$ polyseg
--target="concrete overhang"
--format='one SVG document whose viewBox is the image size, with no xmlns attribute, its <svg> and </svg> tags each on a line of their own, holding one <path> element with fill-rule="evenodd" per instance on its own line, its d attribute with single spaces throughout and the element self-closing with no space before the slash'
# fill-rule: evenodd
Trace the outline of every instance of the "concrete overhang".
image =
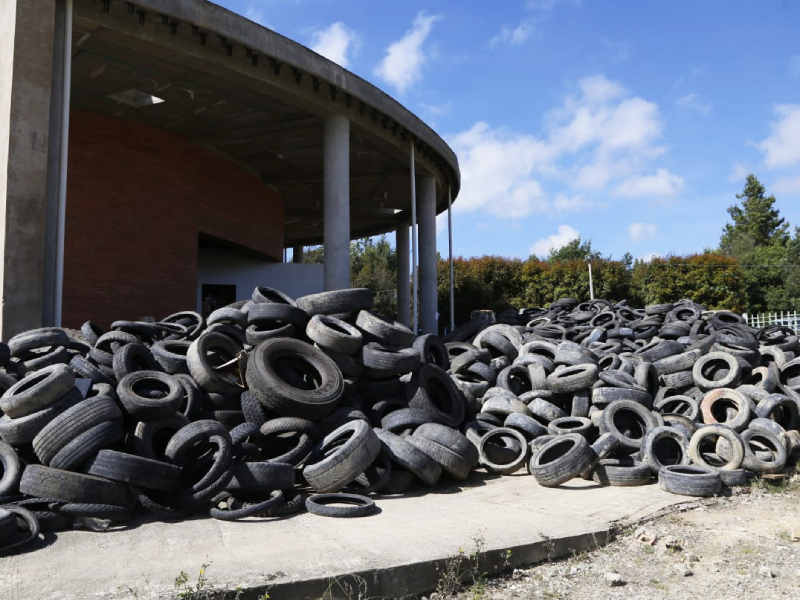
<svg viewBox="0 0 800 600">
<path fill-rule="evenodd" d="M 410 221 L 409 148 L 414 141 L 417 174 L 433 176 L 437 182 L 437 213 L 447 208 L 448 185 L 454 201 L 461 185 L 458 161 L 452 150 L 428 125 L 377 87 L 305 47 L 224 8 L 204 0 L 74 0 L 72 108 L 104 113 L 172 131 L 245 167 L 282 192 L 285 205 L 285 246 L 322 243 L 323 120 L 330 115 L 346 115 L 351 122 L 351 234 L 354 238 L 386 232 Z"/>
</svg>

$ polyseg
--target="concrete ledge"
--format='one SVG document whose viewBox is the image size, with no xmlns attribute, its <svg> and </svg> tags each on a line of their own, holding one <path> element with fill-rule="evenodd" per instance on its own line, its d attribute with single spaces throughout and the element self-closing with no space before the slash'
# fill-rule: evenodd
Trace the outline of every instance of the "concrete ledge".
<svg viewBox="0 0 800 600">
<path fill-rule="evenodd" d="M 254 598 L 268 590 L 271 600 L 329 598 L 357 597 L 402 597 L 434 589 L 447 560 L 463 550 L 467 556 L 475 549 L 474 537 L 483 538 L 482 570 L 492 573 L 504 564 L 504 552 L 512 550 L 507 567 L 533 564 L 604 544 L 615 525 L 650 516 L 664 508 L 685 501 L 684 497 L 667 494 L 654 485 L 633 488 L 611 488 L 580 480 L 553 489 L 541 488 L 526 474 L 498 478 L 475 472 L 466 483 L 441 485 L 403 497 L 376 498 L 380 513 L 363 519 L 330 519 L 308 514 L 278 520 L 259 519 L 230 523 L 201 518 L 178 522 L 140 521 L 126 527 L 101 533 L 78 530 L 59 533 L 24 554 L 0 558 L 0 597 L 4 600 L 38 600 L 49 598 L 105 599 L 132 598 L 133 589 L 141 600 L 169 597 L 174 591 L 174 579 L 184 570 L 194 582 L 200 566 L 209 562 L 207 589 L 242 590 L 241 599 Z"/>
</svg>

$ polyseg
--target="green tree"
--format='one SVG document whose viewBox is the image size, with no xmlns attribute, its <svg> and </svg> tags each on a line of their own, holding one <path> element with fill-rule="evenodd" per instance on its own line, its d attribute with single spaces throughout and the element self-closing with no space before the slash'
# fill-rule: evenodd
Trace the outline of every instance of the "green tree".
<svg viewBox="0 0 800 600">
<path fill-rule="evenodd" d="M 726 254 L 740 258 L 758 246 L 777 244 L 785 245 L 789 241 L 788 225 L 774 206 L 776 199 L 773 195 L 767 196 L 765 188 L 754 175 L 750 174 L 747 178 L 743 192 L 735 197 L 741 201 L 741 206 L 733 205 L 726 210 L 734 221 L 725 225 L 720 243 L 720 250 Z"/>
<path fill-rule="evenodd" d="M 579 237 L 560 248 L 551 248 L 548 257 L 548 262 L 555 262 L 571 260 L 598 260 L 602 258 L 600 253 L 592 250 L 591 239 L 581 244 L 581 238 Z"/>
<path fill-rule="evenodd" d="M 747 179 L 742 193 L 735 196 L 741 203 L 727 208 L 733 222 L 725 224 L 720 241 L 720 252 L 737 259 L 744 269 L 747 299 L 745 308 L 751 312 L 786 310 L 796 308 L 794 300 L 798 294 L 791 292 L 793 269 L 789 253 L 790 241 L 789 224 L 783 219 L 775 206 L 776 198 L 772 195 L 767 196 L 765 187 L 752 173 Z"/>
</svg>

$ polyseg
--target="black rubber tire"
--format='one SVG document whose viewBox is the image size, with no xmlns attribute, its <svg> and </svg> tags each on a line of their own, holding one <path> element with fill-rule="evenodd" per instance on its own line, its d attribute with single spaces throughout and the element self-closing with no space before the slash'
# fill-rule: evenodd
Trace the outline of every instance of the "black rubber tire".
<svg viewBox="0 0 800 600">
<path fill-rule="evenodd" d="M 747 472 L 743 469 L 730 470 L 718 471 L 723 484 L 728 487 L 741 486 L 745 485 L 747 481 Z"/>
<path fill-rule="evenodd" d="M 240 397 L 242 412 L 247 423 L 260 427 L 268 420 L 264 408 L 252 392 L 245 390 Z"/>
<path fill-rule="evenodd" d="M 724 425 L 714 424 L 716 425 L 708 425 L 698 428 L 690 439 L 688 453 L 693 464 L 703 468 L 715 470 L 733 470 L 741 467 L 745 452 L 742 440 L 738 433 L 732 429 Z M 701 445 L 704 439 L 711 436 L 720 436 L 726 439 L 731 449 L 731 454 L 724 464 L 718 465 L 712 465 L 707 462 L 701 451 Z"/>
<path fill-rule="evenodd" d="M 725 352 L 711 352 L 699 358 L 695 363 L 692 369 L 693 379 L 695 383 L 701 390 L 706 391 L 719 388 L 731 388 L 736 386 L 740 380 L 742 375 L 742 369 L 735 357 Z M 709 370 L 713 368 L 723 368 L 727 365 L 727 373 L 715 379 L 709 378 Z"/>
<path fill-rule="evenodd" d="M 280 490 L 272 490 L 268 499 L 257 503 L 248 503 L 239 508 L 231 508 L 221 509 L 215 506 L 210 509 L 209 514 L 214 519 L 225 521 L 233 521 L 256 516 L 260 516 L 267 511 L 278 506 L 283 500 L 283 492 Z"/>
<path fill-rule="evenodd" d="M 271 303 L 286 304 L 292 306 L 297 306 L 296 301 L 279 290 L 265 286 L 257 286 L 253 291 L 251 298 L 253 303 Z"/>
<path fill-rule="evenodd" d="M 56 454 L 50 461 L 49 466 L 55 469 L 71 471 L 78 471 L 83 464 L 95 453 L 124 439 L 125 433 L 121 425 L 115 421 L 105 421 L 85 431 L 73 439 Z"/>
<path fill-rule="evenodd" d="M 757 403 L 755 411 L 756 417 L 770 419 L 778 423 L 786 430 L 798 429 L 798 402 L 787 396 L 780 394 L 771 394 Z"/>
<path fill-rule="evenodd" d="M 191 454 L 193 447 L 199 444 L 205 444 L 216 446 L 213 462 L 207 473 L 190 487 L 192 494 L 200 494 L 219 482 L 220 478 L 228 471 L 232 458 L 232 442 L 228 429 L 218 421 L 201 420 L 189 424 L 179 430 L 170 440 L 165 451 L 165 461 L 183 468 L 191 461 Z M 198 500 L 198 496 L 191 499 Z"/>
<path fill-rule="evenodd" d="M 787 462 L 787 452 L 785 444 L 774 434 L 763 429 L 748 429 L 741 433 L 741 437 L 744 447 L 744 457 L 742 463 L 742 468 L 755 473 L 766 474 L 777 473 L 783 470 Z M 751 441 L 757 442 L 766 447 L 772 452 L 772 460 L 764 460 L 758 457 L 751 447 Z"/>
<path fill-rule="evenodd" d="M 317 494 L 309 496 L 306 500 L 306 509 L 311 513 L 320 516 L 339 518 L 352 518 L 368 516 L 376 512 L 377 508 L 373 500 L 365 496 L 355 494 L 335 493 L 328 493 L 324 494 Z M 331 503 L 346 504 L 349 506 L 330 506 Z"/>
<path fill-rule="evenodd" d="M 526 438 L 529 441 L 543 435 L 546 435 L 548 431 L 546 427 L 530 416 L 519 413 L 512 413 L 507 416 L 502 426 L 520 431 Z"/>
<path fill-rule="evenodd" d="M 57 498 L 64 501 L 80 503 L 95 503 L 108 504 L 116 506 L 126 506 L 131 502 L 131 497 L 126 486 L 95 476 L 54 469 L 40 465 L 28 465 L 24 471 L 20 483 L 20 491 L 29 495 L 42 498 Z"/>
<path fill-rule="evenodd" d="M 601 433 L 611 433 L 619 440 L 621 449 L 625 449 L 632 453 L 639 450 L 648 432 L 657 426 L 656 420 L 651 412 L 638 403 L 627 400 L 619 400 L 611 403 L 603 409 L 599 428 Z"/>
<path fill-rule="evenodd" d="M 606 433 L 600 435 L 597 439 L 591 446 L 594 456 L 589 466 L 581 472 L 580 476 L 586 480 L 591 480 L 594 470 L 601 460 L 605 459 L 615 451 L 619 445 L 618 439 L 611 434 Z"/>
<path fill-rule="evenodd" d="M 245 328 L 247 324 L 247 314 L 240 310 L 228 306 L 224 306 L 213 311 L 206 319 L 206 323 L 209 327 L 215 324 L 229 324 L 237 326 L 241 328 Z"/>
<path fill-rule="evenodd" d="M 275 490 L 284 490 L 293 489 L 295 482 L 295 467 L 289 463 L 267 462 L 238 462 L 233 464 L 233 477 L 226 487 L 226 491 L 254 491 L 267 492 Z"/>
<path fill-rule="evenodd" d="M 97 339 L 105 333 L 105 330 L 98 324 L 90 320 L 83 323 L 81 327 L 81 331 L 88 343 L 93 347 L 96 343 Z"/>
<path fill-rule="evenodd" d="M 0 419 L 0 439 L 13 446 L 19 446 L 31 443 L 40 430 L 57 416 L 81 400 L 81 394 L 77 387 L 73 387 L 53 405 L 41 411 L 26 416 L 13 419 L 4 414 Z"/>
<path fill-rule="evenodd" d="M 296 305 L 306 311 L 309 316 L 313 316 L 317 314 L 334 315 L 342 313 L 356 312 L 362 310 L 370 310 L 374 305 L 374 295 L 372 291 L 366 288 L 352 288 L 318 293 L 297 298 Z"/>
<path fill-rule="evenodd" d="M 150 350 L 142 344 L 138 343 L 124 345 L 119 351 L 114 354 L 112 367 L 117 381 L 121 381 L 124 377 L 132 373 L 140 371 L 162 371 L 161 367 L 155 360 Z"/>
<path fill-rule="evenodd" d="M 413 372 L 420 368 L 420 356 L 413 348 L 399 348 L 381 345 L 375 342 L 370 342 L 361 348 L 361 360 L 365 368 L 365 377 L 384 379 Z"/>
<path fill-rule="evenodd" d="M 317 440 L 321 437 L 318 427 L 311 420 L 295 417 L 278 417 L 266 421 L 260 427 L 259 431 L 262 436 L 268 436 L 272 434 L 277 434 L 294 432 L 307 434 L 313 439 Z"/>
<path fill-rule="evenodd" d="M 457 427 L 462 424 L 465 414 L 465 403 L 464 398 L 449 375 L 439 367 L 431 363 L 425 363 L 417 372 L 412 375 L 411 380 L 406 389 L 408 403 L 411 408 L 418 408 L 430 413 L 434 416 L 434 420 L 451 427 Z"/>
<path fill-rule="evenodd" d="M 415 436 L 425 438 L 448 448 L 457 454 L 467 462 L 471 467 L 475 467 L 479 461 L 479 453 L 476 447 L 471 443 L 469 439 L 458 431 L 449 427 L 440 424 L 428 423 L 419 426 L 414 433 Z"/>
<path fill-rule="evenodd" d="M 86 465 L 86 472 L 92 475 L 127 484 L 135 487 L 169 492 L 180 488 L 181 468 L 171 464 L 113 450 L 104 449 L 99 451 L 93 459 Z"/>
<path fill-rule="evenodd" d="M 698 497 L 708 497 L 716 495 L 720 492 L 722 484 L 721 477 L 716 470 L 696 465 L 671 465 L 661 469 L 659 473 L 659 483 L 662 490 L 675 494 Z"/>
<path fill-rule="evenodd" d="M 24 539 L 20 540 L 10 541 L 6 538 L 4 539 L 0 538 L 0 555 L 7 554 L 11 550 L 26 544 L 38 538 L 40 531 L 40 523 L 34 514 L 21 506 L 13 505 L 6 505 L 1 508 L 8 512 L 13 513 L 26 522 L 28 529 L 28 534 Z M 17 519 L 14 519 L 16 530 L 16 523 Z"/>
<path fill-rule="evenodd" d="M 399 436 L 379 428 L 373 429 L 381 442 L 382 451 L 395 463 L 409 471 L 426 484 L 430 486 L 434 485 L 441 475 L 441 466 L 435 461 Z"/>
<path fill-rule="evenodd" d="M 163 324 L 167 326 L 174 324 L 179 325 L 186 330 L 184 333 L 171 335 L 166 336 L 166 339 L 184 339 L 193 340 L 197 338 L 205 328 L 205 321 L 201 315 L 192 311 L 182 311 L 169 315 L 162 319 L 158 325 Z"/>
<path fill-rule="evenodd" d="M 644 439 L 641 450 L 642 461 L 649 466 L 654 474 L 658 473 L 663 466 L 670 465 L 684 465 L 689 464 L 688 446 L 689 440 L 681 431 L 667 426 L 659 426 L 651 430 Z"/>
<path fill-rule="evenodd" d="M 303 470 L 303 477 L 316 492 L 332 492 L 340 490 L 355 479 L 376 459 L 381 448 L 381 444 L 370 425 L 366 421 L 356 420 L 345 424 L 332 432 L 315 448 Z"/>
<path fill-rule="evenodd" d="M 179 413 L 168 418 L 152 421 L 138 422 L 128 440 L 130 451 L 135 454 L 153 460 L 162 461 L 166 458 L 164 453 L 170 439 L 181 429 L 189 424 L 189 420 L 183 415 Z"/>
<path fill-rule="evenodd" d="M 602 408 L 615 401 L 623 400 L 637 402 L 648 409 L 652 404 L 652 397 L 649 392 L 636 389 L 609 387 L 598 387 L 593 389 L 591 393 L 592 405 Z"/>
<path fill-rule="evenodd" d="M 163 340 L 153 344 L 150 349 L 154 359 L 166 373 L 190 375 L 187 359 L 187 355 L 192 342 L 184 340 Z"/>
<path fill-rule="evenodd" d="M 489 431 L 482 436 L 479 447 L 479 464 L 485 468 L 488 472 L 503 475 L 509 475 L 525 467 L 529 449 L 527 440 L 520 432 L 514 429 L 503 427 L 498 427 Z M 492 453 L 491 457 L 487 451 L 487 446 L 495 437 L 508 438 L 515 440 L 518 446 L 516 451 L 508 453 L 508 461 L 502 463 L 497 461 L 502 457 L 497 453 Z"/>
<path fill-rule="evenodd" d="M 117 387 L 117 393 L 127 415 L 136 420 L 156 420 L 170 417 L 177 412 L 183 401 L 184 389 L 175 377 L 158 371 L 138 371 L 125 376 L 119 383 Z M 159 393 L 158 397 L 146 395 L 152 391 Z"/>
<path fill-rule="evenodd" d="M 706 393 L 699 406 L 701 411 L 703 424 L 722 424 L 738 432 L 744 431 L 752 417 L 748 399 L 742 394 L 733 389 L 723 388 L 717 388 Z"/>
<path fill-rule="evenodd" d="M 122 413 L 117 404 L 108 397 L 98 396 L 78 403 L 69 408 L 49 422 L 36 436 L 32 441 L 33 450 L 43 465 L 48 465 L 55 455 L 71 441 L 84 432 L 104 422 L 122 419 Z"/>
<path fill-rule="evenodd" d="M 437 336 L 433 334 L 424 334 L 415 339 L 412 346 L 420 355 L 420 359 L 423 364 L 429 363 L 434 364 L 444 370 L 450 369 L 450 360 L 447 349 L 441 339 Z"/>
<path fill-rule="evenodd" d="M 533 398 L 527 405 L 533 417 L 538 421 L 544 425 L 548 424 L 552 421 L 559 418 L 567 417 L 568 415 L 566 411 L 552 403 L 542 398 Z"/>
<path fill-rule="evenodd" d="M 369 340 L 378 342 L 383 345 L 402 347 L 411 347 L 416 337 L 413 331 L 398 321 L 395 321 L 377 313 L 361 310 L 356 318 L 356 325 L 366 336 Z"/>
<path fill-rule="evenodd" d="M 404 439 L 434 460 L 441 466 L 443 471 L 458 480 L 463 480 L 467 478 L 470 472 L 471 467 L 467 460 L 449 448 L 423 437 L 411 435 Z"/>
<path fill-rule="evenodd" d="M 74 384 L 74 374 L 67 365 L 58 364 L 47 368 L 26 377 L 9 388 L 0 399 L 0 411 L 12 418 L 23 417 L 40 411 L 56 403 Z"/>
<path fill-rule="evenodd" d="M 592 476 L 592 480 L 605 485 L 620 487 L 630 487 L 649 484 L 652 475 L 650 466 L 641 462 L 636 461 L 630 458 L 622 458 L 618 459 L 602 459 L 595 468 Z"/>
<path fill-rule="evenodd" d="M 385 454 L 381 452 L 373 463 L 361 474 L 352 482 L 343 489 L 347 492 L 365 495 L 379 492 L 390 482 L 392 470 L 392 465 L 390 460 Z"/>
<path fill-rule="evenodd" d="M 296 416 L 315 420 L 320 419 L 332 413 L 341 399 L 344 389 L 344 380 L 341 372 L 332 360 L 318 349 L 307 343 L 291 339 L 273 339 L 262 343 L 250 354 L 246 376 L 248 387 L 261 403 L 270 410 L 282 416 Z M 319 378 L 312 389 L 302 389 L 288 383 L 279 370 L 293 368 L 295 373 L 310 373 Z"/>
<path fill-rule="evenodd" d="M 657 399 L 653 404 L 654 409 L 663 414 L 677 414 L 682 415 L 693 421 L 697 421 L 700 413 L 700 405 L 698 401 L 687 395 L 675 395 Z"/>
<path fill-rule="evenodd" d="M 218 364 L 223 364 L 233 359 L 242 351 L 242 347 L 235 341 L 229 337 L 220 333 L 208 333 L 202 335 L 193 342 L 187 352 L 187 364 L 190 373 L 200 388 L 205 392 L 236 393 L 242 391 L 238 384 L 230 380 L 222 374 L 213 368 Z M 210 355 L 213 351 L 216 358 L 212 361 Z"/>
<path fill-rule="evenodd" d="M 594 455 L 592 448 L 583 436 L 576 434 L 557 436 L 548 442 L 537 452 L 533 455 L 528 466 L 529 471 L 540 485 L 544 487 L 554 487 L 566 482 L 577 476 L 591 465 Z"/>
<path fill-rule="evenodd" d="M 398 435 L 407 430 L 413 430 L 419 426 L 428 423 L 435 423 L 437 420 L 435 416 L 426 410 L 418 408 L 401 408 L 387 414 L 380 422 L 380 427 Z"/>
<path fill-rule="evenodd" d="M 597 437 L 597 431 L 590 419 L 583 417 L 573 417 L 569 416 L 553 420 L 548 425 L 547 430 L 550 435 L 563 435 L 573 433 L 581 435 L 587 439 L 590 443 Z"/>
<path fill-rule="evenodd" d="M 4 442 L 0 442 L 0 473 L 0 496 L 6 496 L 16 494 L 22 473 L 22 464 L 16 450 L 11 446 Z"/>
<path fill-rule="evenodd" d="M 52 348 L 59 347 L 65 347 L 69 345 L 69 339 L 64 330 L 60 328 L 52 327 L 46 327 L 35 329 L 27 330 L 12 337 L 7 343 L 10 353 L 12 357 L 18 357 L 31 350 L 48 347 Z"/>
<path fill-rule="evenodd" d="M 316 315 L 311 318 L 306 327 L 306 336 L 322 348 L 346 355 L 357 354 L 363 344 L 363 335 L 355 326 L 334 317 L 326 315 Z"/>
</svg>

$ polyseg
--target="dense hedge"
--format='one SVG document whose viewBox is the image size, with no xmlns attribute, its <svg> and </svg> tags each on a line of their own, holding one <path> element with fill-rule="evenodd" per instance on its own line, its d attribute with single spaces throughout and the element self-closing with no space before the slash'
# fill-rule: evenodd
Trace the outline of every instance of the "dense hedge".
<svg viewBox="0 0 800 600">
<path fill-rule="evenodd" d="M 718 254 L 707 253 L 678 257 L 658 258 L 646 263 L 639 260 L 631 266 L 621 261 L 607 260 L 592 260 L 595 297 L 616 301 L 626 299 L 637 306 L 689 298 L 711 309 L 743 310 L 746 302 L 744 272 L 735 259 Z M 498 312 L 510 308 L 544 306 L 561 297 L 572 297 L 584 300 L 589 299 L 589 279 L 587 262 L 578 260 L 548 262 L 533 258 L 526 261 L 495 256 L 454 259 L 455 303 L 455 320 L 457 324 L 468 321 L 471 310 L 488 309 Z M 449 272 L 447 260 L 440 260 L 438 267 L 438 300 L 441 326 L 449 322 Z"/>
</svg>

